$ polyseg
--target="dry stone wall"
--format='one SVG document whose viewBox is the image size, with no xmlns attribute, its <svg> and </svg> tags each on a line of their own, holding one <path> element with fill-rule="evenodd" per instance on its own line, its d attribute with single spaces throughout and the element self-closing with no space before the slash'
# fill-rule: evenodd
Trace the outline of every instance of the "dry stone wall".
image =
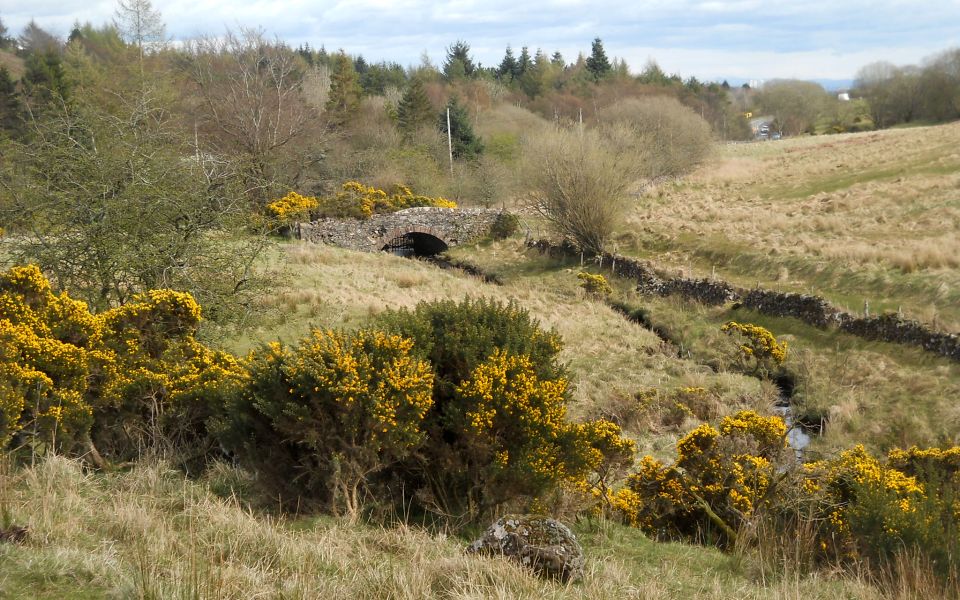
<svg viewBox="0 0 960 600">
<path fill-rule="evenodd" d="M 710 305 L 722 305 L 732 301 L 763 314 L 780 317 L 791 317 L 820 328 L 835 326 L 843 331 L 866 339 L 914 346 L 960 362 L 960 334 L 939 332 L 918 321 L 905 319 L 896 314 L 887 314 L 871 317 L 862 317 L 839 309 L 820 296 L 736 287 L 721 280 L 671 277 L 658 272 L 648 263 L 619 255 L 604 253 L 591 258 L 615 275 L 635 280 L 640 293 L 663 296 L 674 295 Z M 570 244 L 555 244 L 544 240 L 528 241 L 528 245 L 554 258 L 576 258 L 582 255 Z"/>
</svg>

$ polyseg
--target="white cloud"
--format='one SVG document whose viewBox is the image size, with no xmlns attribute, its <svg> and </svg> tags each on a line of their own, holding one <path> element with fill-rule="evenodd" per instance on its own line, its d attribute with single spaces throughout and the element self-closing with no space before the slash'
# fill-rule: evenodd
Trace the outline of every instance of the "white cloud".
<svg viewBox="0 0 960 600">
<path fill-rule="evenodd" d="M 666 71 L 706 78 L 769 78 L 773 77 L 848 78 L 863 64 L 881 59 L 901 64 L 918 62 L 923 56 L 960 43 L 960 2 L 954 0 L 919 3 L 905 0 L 679 0 L 667 2 L 662 0 L 545 0 L 535 3 L 512 0 L 325 0 L 153 0 L 166 21 L 168 34 L 178 39 L 222 32 L 225 27 L 259 27 L 296 45 L 302 42 L 364 54 L 369 60 L 395 60 L 405 65 L 417 62 L 423 49 L 439 62 L 447 45 L 460 38 L 472 44 L 477 59 L 485 64 L 498 64 L 506 44 L 561 51 L 571 61 L 579 51 L 588 52 L 593 36 L 602 37 L 609 55 L 623 57 L 637 69 L 653 56 Z M 104 23 L 111 19 L 115 5 L 112 0 L 0 0 L 0 16 L 11 31 L 18 32 L 32 18 L 55 33 L 66 35 L 74 21 Z"/>
</svg>

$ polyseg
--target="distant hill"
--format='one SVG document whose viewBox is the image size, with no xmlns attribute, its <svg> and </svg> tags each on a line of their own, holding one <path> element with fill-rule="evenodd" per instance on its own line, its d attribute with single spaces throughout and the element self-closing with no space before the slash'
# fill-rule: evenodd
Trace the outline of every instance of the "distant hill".
<svg viewBox="0 0 960 600">
<path fill-rule="evenodd" d="M 0 65 L 5 66 L 10 72 L 14 80 L 18 80 L 23 74 L 25 70 L 24 61 L 14 54 L 0 49 Z"/>
</svg>

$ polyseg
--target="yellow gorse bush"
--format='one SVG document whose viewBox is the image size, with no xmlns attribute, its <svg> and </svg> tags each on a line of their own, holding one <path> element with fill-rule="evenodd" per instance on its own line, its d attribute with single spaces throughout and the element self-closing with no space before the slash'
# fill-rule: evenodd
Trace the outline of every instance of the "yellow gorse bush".
<svg viewBox="0 0 960 600">
<path fill-rule="evenodd" d="M 887 465 L 868 453 L 862 444 L 843 452 L 836 458 L 804 464 L 804 490 L 819 501 L 829 526 L 823 537 L 831 539 L 831 545 L 841 544 L 847 540 L 851 531 L 851 523 L 856 517 L 858 494 L 866 490 L 876 490 L 888 497 L 893 512 L 885 515 L 883 529 L 892 534 L 897 534 L 897 523 L 900 519 L 898 513 L 909 513 L 915 511 L 917 502 L 925 497 L 924 485 L 915 478 Z"/>
<path fill-rule="evenodd" d="M 103 423 L 97 430 L 109 440 L 110 449 L 123 454 L 122 445 L 133 454 L 140 440 L 124 440 L 111 434 L 124 429 L 124 419 L 144 420 L 144 406 L 157 407 L 151 417 L 158 423 L 166 413 L 181 415 L 182 403 L 210 395 L 229 381 L 239 382 L 242 372 L 235 358 L 206 348 L 193 337 L 200 320 L 200 308 L 189 294 L 161 289 L 134 296 L 129 304 L 95 315 L 90 313 L 85 303 L 69 298 L 66 293 L 55 294 L 37 266 L 14 267 L 0 276 L 0 446 L 6 446 L 14 434 L 36 431 L 46 443 L 55 441 L 58 447 L 68 451 L 79 443 L 90 444 L 89 431 L 95 421 Z"/>
<path fill-rule="evenodd" d="M 787 341 L 780 342 L 767 328 L 752 324 L 730 321 L 721 326 L 721 331 L 738 338 L 739 344 L 738 360 L 746 367 L 752 364 L 752 368 L 754 372 L 771 370 L 782 365 L 786 359 L 787 353 Z"/>
<path fill-rule="evenodd" d="M 409 339 L 375 330 L 362 330 L 352 333 L 316 330 L 292 348 L 274 342 L 252 353 L 248 360 L 250 382 L 227 406 L 227 422 L 221 437 L 246 466 L 258 472 L 259 480 L 272 494 L 281 494 L 291 504 L 319 502 L 331 510 L 357 515 L 364 497 L 375 495 L 372 478 L 404 459 L 422 442 L 425 434 L 421 424 L 432 405 L 433 373 L 429 363 L 412 355 L 413 342 Z"/>
<path fill-rule="evenodd" d="M 594 296 L 601 297 L 610 295 L 613 291 L 606 278 L 601 274 L 595 275 L 584 271 L 580 271 L 577 276 L 580 281 L 580 287 L 585 290 L 587 294 Z"/>
<path fill-rule="evenodd" d="M 412 340 L 378 331 L 361 330 L 352 336 L 331 331 L 316 331 L 300 345 L 284 370 L 291 386 L 291 396 L 306 400 L 317 408 L 326 410 L 341 436 L 359 443 L 375 445 L 379 453 L 403 451 L 420 440 L 422 433 L 419 426 L 432 402 L 431 395 L 433 376 L 428 364 L 411 356 Z M 317 418 L 316 414 L 299 414 L 302 419 Z"/>
<path fill-rule="evenodd" d="M 317 209 L 319 205 L 318 199 L 314 197 L 304 196 L 294 191 L 290 191 L 287 195 L 268 204 L 267 209 L 272 217 L 277 221 L 281 223 L 290 223 L 294 221 L 308 218 L 310 211 Z"/>
<path fill-rule="evenodd" d="M 456 394 L 462 404 L 467 425 L 468 446 L 479 449 L 487 448 L 499 457 L 498 463 L 505 474 L 513 470 L 525 471 L 524 475 L 541 479 L 558 480 L 567 477 L 566 466 L 558 452 L 550 453 L 544 449 L 556 445 L 567 430 L 565 394 L 567 383 L 564 379 L 541 380 L 536 376 L 530 357 L 497 350 L 489 359 L 476 367 L 468 379 L 456 386 Z"/>
<path fill-rule="evenodd" d="M 389 213 L 408 208 L 421 207 L 456 208 L 456 202 L 443 198 L 414 194 L 410 188 L 401 184 L 396 184 L 389 194 L 383 190 L 354 181 L 348 181 L 342 185 L 340 190 L 332 197 L 323 198 L 321 204 L 322 211 L 329 216 L 338 217 L 350 217 L 366 219 L 375 214 Z"/>
<path fill-rule="evenodd" d="M 635 442 L 622 436 L 620 426 L 603 419 L 581 423 L 568 422 L 566 407 L 567 383 L 565 379 L 539 379 L 529 356 L 496 350 L 487 360 L 473 369 L 469 378 L 456 386 L 456 396 L 464 416 L 463 447 L 477 460 L 483 461 L 483 455 L 491 458 L 491 471 L 484 474 L 484 484 L 494 497 L 515 492 L 533 494 L 557 484 L 598 498 L 607 499 L 611 480 L 632 463 L 635 451 Z"/>
<path fill-rule="evenodd" d="M 691 431 L 677 442 L 677 460 L 670 466 L 650 456 L 643 457 L 635 473 L 628 477 L 626 487 L 612 494 L 612 504 L 627 522 L 657 536 L 694 538 L 710 528 L 719 526 L 721 532 L 734 531 L 752 515 L 766 496 L 774 474 L 774 464 L 786 445 L 786 428 L 782 419 L 776 416 L 764 417 L 752 411 L 742 411 L 721 420 L 719 430 L 708 424 L 703 424 Z"/>
</svg>

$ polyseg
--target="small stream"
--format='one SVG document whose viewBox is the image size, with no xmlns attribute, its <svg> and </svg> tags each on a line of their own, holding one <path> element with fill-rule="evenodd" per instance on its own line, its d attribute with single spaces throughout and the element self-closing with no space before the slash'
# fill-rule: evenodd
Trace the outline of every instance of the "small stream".
<svg viewBox="0 0 960 600">
<path fill-rule="evenodd" d="M 797 462 L 803 462 L 805 451 L 812 441 L 811 434 L 822 434 L 823 422 L 815 426 L 796 420 L 792 404 L 796 384 L 795 377 L 785 372 L 775 377 L 773 381 L 779 391 L 779 397 L 774 406 L 774 412 L 783 418 L 787 429 L 787 439 L 789 446 L 794 450 Z"/>
<path fill-rule="evenodd" d="M 809 446 L 811 439 L 810 435 L 806 432 L 804 427 L 794 421 L 792 408 L 789 399 L 781 397 L 774 407 L 774 412 L 782 417 L 788 429 L 787 440 L 790 447 L 794 450 L 797 461 L 802 463 L 805 449 Z"/>
<path fill-rule="evenodd" d="M 822 434 L 823 422 L 819 427 L 811 426 L 795 420 L 792 402 L 796 381 L 790 373 L 784 373 L 774 378 L 774 382 L 779 390 L 779 397 L 774 406 L 774 412 L 783 418 L 787 428 L 787 440 L 790 447 L 794 452 L 798 463 L 803 461 L 805 451 L 812 441 L 811 433 Z M 421 254 L 406 246 L 387 249 L 393 254 L 430 263 L 442 269 L 456 269 L 472 276 L 479 277 L 488 284 L 503 285 L 502 281 L 496 275 L 485 272 L 473 265 L 453 260 L 445 254 L 440 253 L 430 254 Z M 640 312 L 630 311 L 625 306 L 609 303 L 610 307 L 624 316 L 627 320 L 637 323 L 658 335 L 667 344 L 671 346 L 675 343 L 667 334 L 656 327 Z"/>
</svg>

